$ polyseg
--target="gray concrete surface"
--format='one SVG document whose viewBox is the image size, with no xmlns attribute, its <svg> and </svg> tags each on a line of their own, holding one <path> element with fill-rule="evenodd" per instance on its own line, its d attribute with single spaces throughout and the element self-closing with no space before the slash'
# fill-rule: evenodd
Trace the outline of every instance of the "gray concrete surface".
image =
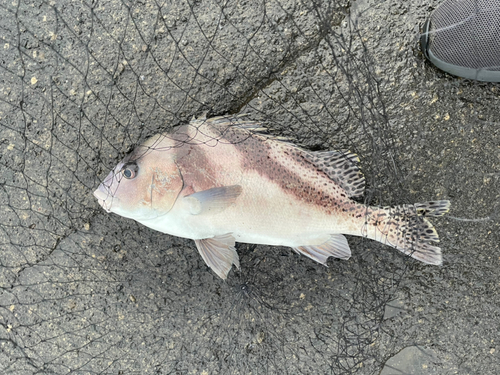
<svg viewBox="0 0 500 375">
<path fill-rule="evenodd" d="M 500 368 L 498 333 L 500 326 L 499 266 L 500 86 L 452 78 L 428 65 L 418 48 L 418 26 L 440 1 L 407 1 L 307 2 L 291 1 L 249 2 L 185 1 L 160 3 L 152 1 L 133 2 L 112 0 L 93 3 L 56 2 L 12 2 L 1 5 L 0 105 L 0 372 L 8 374 L 327 374 L 497 374 Z M 205 265 L 191 241 L 167 236 L 101 210 L 91 193 L 117 160 L 144 138 L 207 111 L 213 115 L 242 112 L 265 122 L 273 134 L 286 136 L 310 149 L 349 149 L 359 154 L 367 182 L 366 201 L 387 205 L 450 198 L 453 206 L 449 215 L 433 221 L 440 235 L 444 258 L 443 267 L 424 266 L 384 246 L 358 238 L 348 238 L 354 255 L 349 261 L 330 260 L 326 268 L 283 248 L 239 244 L 241 271 L 230 273 L 227 281 L 219 280 Z"/>
</svg>

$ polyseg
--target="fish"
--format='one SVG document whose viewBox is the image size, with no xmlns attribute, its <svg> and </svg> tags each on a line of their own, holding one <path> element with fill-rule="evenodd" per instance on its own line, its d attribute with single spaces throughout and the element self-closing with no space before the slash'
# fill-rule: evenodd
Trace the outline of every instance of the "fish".
<svg viewBox="0 0 500 375">
<path fill-rule="evenodd" d="M 449 200 L 438 200 L 390 207 L 370 206 L 361 202 L 366 187 L 358 156 L 348 151 L 311 151 L 269 134 L 260 122 L 249 120 L 245 115 L 227 115 L 211 118 L 199 117 L 170 131 L 154 135 L 138 146 L 111 171 L 95 191 L 94 195 L 104 210 L 136 221 L 156 231 L 193 240 L 205 263 L 222 279 L 226 279 L 233 265 L 240 269 L 239 259 L 235 246 L 235 242 L 290 247 L 296 252 L 325 265 L 329 257 L 349 260 L 351 251 L 345 235 L 366 237 L 392 247 L 426 264 L 442 265 L 442 256 L 437 231 L 427 218 L 443 216 L 450 208 Z"/>
</svg>

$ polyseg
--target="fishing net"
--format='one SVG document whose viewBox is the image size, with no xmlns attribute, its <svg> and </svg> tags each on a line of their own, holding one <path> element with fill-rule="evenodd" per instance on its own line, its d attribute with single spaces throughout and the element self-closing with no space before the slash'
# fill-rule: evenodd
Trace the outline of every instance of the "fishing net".
<svg viewBox="0 0 500 375">
<path fill-rule="evenodd" d="M 498 186 L 500 174 L 499 85 L 458 80 L 429 66 L 418 48 L 419 27 L 438 1 L 243 1 L 126 1 L 14 1 L 0 4 L 0 307 L 0 372 L 7 374 L 354 374 L 403 373 L 387 360 L 406 348 L 421 347 L 434 351 L 421 371 L 438 368 L 437 373 L 466 372 L 481 368 L 483 374 L 494 373 L 498 362 L 499 276 Z M 425 266 L 384 245 L 360 238 L 348 238 L 353 255 L 349 262 L 330 258 L 326 268 L 286 248 L 238 244 L 241 271 L 232 271 L 225 282 L 207 268 L 192 241 L 165 235 L 101 209 L 91 193 L 120 159 L 145 139 L 206 113 L 210 116 L 245 113 L 253 120 L 263 122 L 271 134 L 286 138 L 310 150 L 349 150 L 358 154 L 368 186 L 363 201 L 373 205 L 394 205 L 449 198 L 454 205 L 451 214 L 433 221 L 440 235 L 445 260 L 443 267 Z"/>
</svg>

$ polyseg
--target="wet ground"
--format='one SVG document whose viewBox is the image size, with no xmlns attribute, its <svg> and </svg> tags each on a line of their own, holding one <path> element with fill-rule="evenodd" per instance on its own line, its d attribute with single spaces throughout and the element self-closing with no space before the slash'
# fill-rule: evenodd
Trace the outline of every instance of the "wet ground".
<svg viewBox="0 0 500 375">
<path fill-rule="evenodd" d="M 216 2 L 105 2 L 82 4 L 68 2 L 11 3 L 0 6 L 3 39 L 0 76 L 0 244 L 0 370 L 7 374 L 53 373 L 168 374 L 497 374 L 499 365 L 500 289 L 499 208 L 500 203 L 500 101 L 498 84 L 478 83 L 449 76 L 428 65 L 418 47 L 419 27 L 439 1 L 363 1 L 351 2 Z M 239 244 L 241 271 L 232 271 L 224 282 L 207 268 L 190 240 L 174 238 L 148 229 L 132 221 L 103 212 L 91 194 L 103 177 L 134 144 L 206 111 L 211 115 L 244 112 L 266 124 L 273 135 L 285 136 L 311 150 L 348 149 L 359 154 L 367 182 L 366 203 L 389 205 L 448 198 L 453 203 L 449 215 L 433 220 L 440 235 L 445 264 L 441 267 L 425 266 L 385 246 L 358 238 L 348 238 L 354 256 L 349 261 L 329 260 L 327 268 L 284 248 Z"/>
</svg>

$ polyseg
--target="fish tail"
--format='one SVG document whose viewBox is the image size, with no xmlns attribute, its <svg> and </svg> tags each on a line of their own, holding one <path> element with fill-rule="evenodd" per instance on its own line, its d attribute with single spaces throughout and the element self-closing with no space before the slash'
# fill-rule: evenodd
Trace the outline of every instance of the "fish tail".
<svg viewBox="0 0 500 375">
<path fill-rule="evenodd" d="M 430 243 L 435 242 L 439 242 L 439 237 L 434 227 L 427 218 L 430 217 L 438 217 L 444 215 L 449 209 L 451 203 L 447 200 L 442 200 L 408 205 L 402 205 L 394 207 L 374 208 L 368 208 L 363 235 L 393 247 L 414 258 L 428 264 L 441 265 L 442 261 L 441 249 Z"/>
</svg>

